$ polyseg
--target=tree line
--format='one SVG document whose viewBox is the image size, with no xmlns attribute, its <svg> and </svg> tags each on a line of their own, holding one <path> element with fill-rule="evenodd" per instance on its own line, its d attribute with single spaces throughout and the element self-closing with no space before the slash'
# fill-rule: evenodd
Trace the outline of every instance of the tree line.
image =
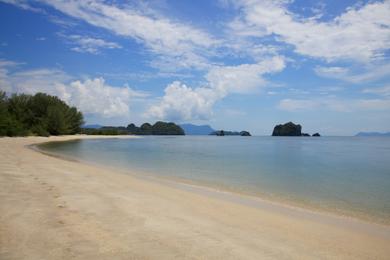
<svg viewBox="0 0 390 260">
<path fill-rule="evenodd" d="M 0 91 L 0 136 L 19 136 L 34 135 L 45 136 L 54 135 L 75 134 L 80 132 L 83 124 L 83 115 L 77 108 L 68 106 L 65 102 L 55 96 L 51 96 L 44 93 L 38 93 L 34 95 L 22 94 L 14 94 L 8 97 L 4 91 Z"/>
<path fill-rule="evenodd" d="M 148 123 L 144 123 L 139 127 L 132 123 L 127 126 L 128 127 L 120 126 L 116 127 L 112 126 L 105 126 L 97 129 L 83 128 L 80 132 L 84 134 L 95 135 L 125 135 L 129 134 L 136 135 L 185 135 L 184 130 L 178 125 L 172 122 L 166 122 L 158 121 L 152 125 Z"/>
<path fill-rule="evenodd" d="M 156 123 L 152 125 L 148 123 L 144 123 L 139 127 L 132 123 L 127 126 L 127 130 L 132 134 L 141 135 L 185 135 L 185 133 L 183 129 L 178 125 L 172 122 L 168 122 L 158 121 Z"/>
</svg>

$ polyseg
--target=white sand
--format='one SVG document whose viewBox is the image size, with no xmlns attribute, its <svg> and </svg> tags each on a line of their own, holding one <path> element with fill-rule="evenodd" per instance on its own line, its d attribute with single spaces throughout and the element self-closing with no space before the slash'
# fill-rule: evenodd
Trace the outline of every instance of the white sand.
<svg viewBox="0 0 390 260">
<path fill-rule="evenodd" d="M 29 149 L 26 145 L 53 140 L 68 140 L 76 137 L 31 137 L 27 138 L 0 138 L 0 259 L 204 259 L 390 259 L 390 227 L 293 208 L 264 201 L 250 201 L 238 195 L 225 195 L 194 188 L 183 189 L 181 185 L 167 185 L 163 182 L 149 181 L 98 167 L 51 157 Z M 84 136 L 76 138 L 92 138 Z"/>
</svg>

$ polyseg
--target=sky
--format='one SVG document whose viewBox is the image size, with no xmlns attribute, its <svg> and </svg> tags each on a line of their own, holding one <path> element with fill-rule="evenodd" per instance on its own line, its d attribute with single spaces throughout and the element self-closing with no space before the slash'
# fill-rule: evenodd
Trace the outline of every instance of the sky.
<svg viewBox="0 0 390 260">
<path fill-rule="evenodd" d="M 328 135 L 353 135 L 361 131 L 390 131 L 390 1 L 252 0 L 190 0 L 112 1 L 92 0 L 87 1 L 53 0 L 30 1 L 18 0 L 0 0 L 0 89 L 9 93 L 33 93 L 42 92 L 57 96 L 83 112 L 87 124 L 123 125 L 161 120 L 179 123 L 210 124 L 214 129 L 247 130 L 256 135 L 270 135 L 274 125 L 291 121 L 302 124 L 304 132 Z"/>
</svg>

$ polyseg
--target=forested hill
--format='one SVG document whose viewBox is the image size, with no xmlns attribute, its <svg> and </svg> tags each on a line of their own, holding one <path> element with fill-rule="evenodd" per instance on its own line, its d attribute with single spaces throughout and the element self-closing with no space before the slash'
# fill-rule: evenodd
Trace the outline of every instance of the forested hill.
<svg viewBox="0 0 390 260">
<path fill-rule="evenodd" d="M 185 135 L 184 130 L 179 126 L 172 122 L 165 122 L 159 121 L 152 125 L 149 123 L 144 123 L 139 127 L 132 123 L 126 127 L 122 126 L 117 127 L 111 126 L 104 126 L 98 129 L 86 128 L 82 129 L 82 133 L 86 134 L 95 135 L 124 135 L 128 134 L 139 135 Z"/>
</svg>

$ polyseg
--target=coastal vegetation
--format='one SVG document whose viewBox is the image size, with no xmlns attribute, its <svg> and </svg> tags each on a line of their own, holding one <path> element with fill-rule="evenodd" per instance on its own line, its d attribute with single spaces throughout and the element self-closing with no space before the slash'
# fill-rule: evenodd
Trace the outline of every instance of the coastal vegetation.
<svg viewBox="0 0 390 260">
<path fill-rule="evenodd" d="M 92 135 L 127 135 L 129 134 L 126 128 L 124 127 L 101 127 L 99 128 L 82 128 L 80 132 L 81 134 Z"/>
<path fill-rule="evenodd" d="M 83 121 L 83 115 L 77 108 L 68 106 L 65 102 L 61 100 L 57 97 L 48 95 L 43 93 L 38 93 L 34 95 L 20 94 L 14 94 L 8 97 L 5 92 L 0 91 L 0 136 L 19 136 L 34 135 L 45 136 L 54 135 L 75 134 L 80 132 Z"/>
<path fill-rule="evenodd" d="M 105 126 L 97 129 L 85 128 L 82 129 L 81 133 L 85 134 L 98 135 L 125 135 L 129 134 L 138 135 L 185 135 L 184 130 L 178 125 L 172 122 L 166 122 L 158 121 L 152 125 L 149 123 L 144 123 L 139 127 L 132 123 L 126 127 L 122 126 L 117 127 L 111 126 Z"/>
</svg>

